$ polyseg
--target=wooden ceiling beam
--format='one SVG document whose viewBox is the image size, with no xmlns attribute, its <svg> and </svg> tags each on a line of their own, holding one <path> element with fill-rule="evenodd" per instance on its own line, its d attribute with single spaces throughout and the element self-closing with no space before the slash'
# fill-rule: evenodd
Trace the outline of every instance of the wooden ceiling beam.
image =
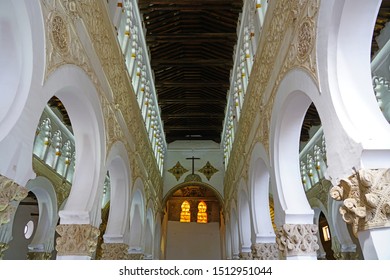
<svg viewBox="0 0 390 280">
<path fill-rule="evenodd" d="M 217 87 L 228 87 L 230 86 L 229 82 L 225 81 L 217 81 L 209 82 L 211 81 L 197 80 L 199 81 L 194 80 L 194 81 L 181 82 L 177 81 L 163 81 L 156 83 L 156 88 L 170 87 L 191 88 L 198 88 Z"/>
<path fill-rule="evenodd" d="M 210 104 L 225 105 L 222 103 L 227 103 L 225 102 L 224 102 L 220 99 L 190 99 L 182 98 L 178 98 L 176 99 L 159 99 L 159 101 L 158 102 L 160 106 L 174 104 L 183 104 L 183 106 L 186 105 L 195 105 Z"/>
<path fill-rule="evenodd" d="M 162 114 L 162 118 L 165 119 L 186 119 L 190 118 L 193 119 L 202 118 L 206 118 L 223 119 L 224 118 L 223 114 L 210 113 L 206 112 L 183 112 L 181 113 L 168 113 Z"/>
<path fill-rule="evenodd" d="M 188 34 L 182 33 L 175 33 L 160 35 L 148 35 L 146 38 L 147 43 L 162 42 L 175 42 L 185 44 L 190 44 L 202 42 L 214 42 L 227 41 L 231 42 L 232 40 L 235 42 L 237 38 L 237 34 L 235 33 L 186 33 Z"/>
<path fill-rule="evenodd" d="M 184 132 L 193 131 L 206 131 L 221 130 L 223 126 L 219 125 L 209 125 L 205 126 L 181 125 L 172 125 L 174 126 L 164 127 L 164 131 L 166 132 L 173 131 L 186 131 Z"/>
<path fill-rule="evenodd" d="M 182 58 L 179 58 L 175 59 L 152 59 L 151 64 L 152 68 L 157 67 L 161 67 L 186 66 L 191 65 L 200 66 L 198 65 L 207 66 L 217 66 L 228 67 L 233 65 L 233 60 L 231 59 L 200 59 Z"/>
</svg>

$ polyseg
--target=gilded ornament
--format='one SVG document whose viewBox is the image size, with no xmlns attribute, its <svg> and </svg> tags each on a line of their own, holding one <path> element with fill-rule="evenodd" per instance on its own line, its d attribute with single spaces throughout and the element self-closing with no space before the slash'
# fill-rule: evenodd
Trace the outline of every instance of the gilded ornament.
<svg viewBox="0 0 390 280">
<path fill-rule="evenodd" d="M 210 180 L 210 179 L 215 173 L 219 171 L 219 170 L 214 167 L 213 167 L 209 161 L 207 161 L 206 165 L 202 167 L 202 168 L 198 170 L 200 173 L 204 174 L 207 179 Z"/>
<path fill-rule="evenodd" d="M 172 167 L 172 168 L 167 171 L 173 174 L 177 181 L 180 179 L 183 174 L 189 171 L 181 165 L 179 161 Z"/>
</svg>

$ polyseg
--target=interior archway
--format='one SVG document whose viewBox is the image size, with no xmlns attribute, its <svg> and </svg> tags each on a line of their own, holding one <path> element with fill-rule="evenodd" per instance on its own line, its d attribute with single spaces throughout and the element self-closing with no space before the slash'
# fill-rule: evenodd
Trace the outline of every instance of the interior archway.
<svg viewBox="0 0 390 280">
<path fill-rule="evenodd" d="M 222 259 L 222 239 L 221 234 L 225 234 L 221 229 L 222 218 L 221 212 L 222 208 L 220 198 L 217 192 L 210 186 L 201 182 L 187 182 L 177 186 L 170 191 L 164 200 L 164 204 L 166 208 L 166 218 L 164 219 L 166 230 L 166 236 L 163 237 L 166 241 L 165 253 L 166 259 Z M 188 202 L 190 206 L 190 222 L 180 222 L 181 207 L 184 201 Z M 198 223 L 198 207 L 201 202 L 206 204 L 207 223 Z"/>
</svg>

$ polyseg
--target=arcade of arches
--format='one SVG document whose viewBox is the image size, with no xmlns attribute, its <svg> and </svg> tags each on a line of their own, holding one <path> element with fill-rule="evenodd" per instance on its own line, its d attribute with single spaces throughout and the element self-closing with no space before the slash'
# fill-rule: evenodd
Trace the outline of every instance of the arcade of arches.
<svg viewBox="0 0 390 280">
<path fill-rule="evenodd" d="M 366 0 L 244 0 L 237 24 L 237 44 L 233 54 L 235 60 L 231 78 L 220 142 L 213 139 L 197 139 L 195 135 L 186 140 L 166 140 L 158 100 L 159 87 L 155 90 L 147 45 L 143 33 L 140 11 L 135 0 L 68 0 L 0 1 L 0 259 L 77 259 L 252 259 L 263 260 L 286 259 L 390 259 L 390 72 L 390 28 L 386 23 L 390 13 L 388 1 Z M 214 59 L 206 63 L 215 68 L 228 67 Z M 238 1 L 224 1 L 236 6 Z M 215 0 L 209 10 L 221 1 Z M 184 41 L 177 36 L 178 44 Z"/>
</svg>

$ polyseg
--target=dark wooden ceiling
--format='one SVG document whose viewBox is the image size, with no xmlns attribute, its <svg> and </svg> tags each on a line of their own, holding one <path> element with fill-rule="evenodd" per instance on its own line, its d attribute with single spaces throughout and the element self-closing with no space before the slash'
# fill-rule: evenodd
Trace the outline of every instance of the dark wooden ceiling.
<svg viewBox="0 0 390 280">
<path fill-rule="evenodd" d="M 220 141 L 227 99 L 227 95 L 230 85 L 230 71 L 233 66 L 233 53 L 237 38 L 237 26 L 239 14 L 243 4 L 242 0 L 139 0 L 138 4 L 143 18 L 146 30 L 146 42 L 150 51 L 151 64 L 155 77 L 155 84 L 166 137 L 168 143 L 178 140 L 187 140 L 191 139 Z"/>
</svg>

